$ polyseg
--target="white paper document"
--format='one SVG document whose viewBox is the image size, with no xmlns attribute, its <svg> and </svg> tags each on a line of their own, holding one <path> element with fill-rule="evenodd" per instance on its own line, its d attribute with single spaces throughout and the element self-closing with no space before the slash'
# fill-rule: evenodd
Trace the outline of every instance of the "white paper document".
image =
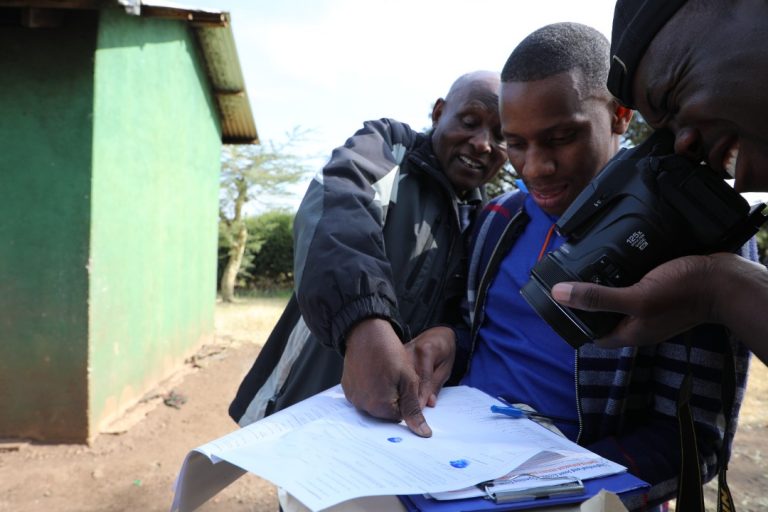
<svg viewBox="0 0 768 512">
<path fill-rule="evenodd" d="M 490 412 L 490 406 L 500 402 L 480 391 L 464 386 L 444 388 L 440 393 L 437 407 L 424 409 L 424 414 L 433 432 L 432 438 L 421 438 L 411 433 L 405 425 L 378 420 L 356 410 L 345 398 L 339 385 L 327 391 L 197 448 L 188 454 L 178 476 L 172 510 L 193 510 L 247 471 L 283 488 L 312 510 L 321 510 L 346 500 L 364 496 L 437 493 L 466 488 L 507 474 L 535 456 L 554 467 L 561 466 L 572 456 L 586 466 L 604 459 L 527 419 L 514 419 Z M 623 470 L 621 466 L 613 465 L 611 473 Z"/>
</svg>

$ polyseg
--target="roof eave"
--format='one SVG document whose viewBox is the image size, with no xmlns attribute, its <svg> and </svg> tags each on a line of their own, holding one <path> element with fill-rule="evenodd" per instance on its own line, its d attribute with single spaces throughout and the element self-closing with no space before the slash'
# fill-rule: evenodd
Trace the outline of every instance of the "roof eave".
<svg viewBox="0 0 768 512">
<path fill-rule="evenodd" d="M 182 20 L 187 22 L 194 33 L 203 57 L 210 85 L 219 110 L 223 143 L 232 144 L 258 144 L 259 140 L 238 56 L 231 24 L 229 12 L 182 7 L 165 3 L 142 0 L 118 0 L 129 14 L 135 14 L 137 7 L 139 16 Z"/>
</svg>

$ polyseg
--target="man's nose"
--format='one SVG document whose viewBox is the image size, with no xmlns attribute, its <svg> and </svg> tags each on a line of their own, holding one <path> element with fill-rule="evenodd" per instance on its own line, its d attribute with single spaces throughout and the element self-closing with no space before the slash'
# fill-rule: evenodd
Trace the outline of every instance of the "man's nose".
<svg viewBox="0 0 768 512">
<path fill-rule="evenodd" d="M 523 173 L 529 177 L 534 177 L 547 176 L 555 173 L 556 167 L 555 163 L 549 152 L 540 148 L 531 147 L 526 153 L 525 162 L 523 168 Z"/>
<path fill-rule="evenodd" d="M 697 129 L 689 127 L 675 129 L 675 135 L 674 152 L 698 163 L 706 159 L 705 150 L 701 133 Z"/>
<path fill-rule="evenodd" d="M 489 130 L 485 129 L 480 129 L 482 130 L 477 130 L 470 140 L 470 144 L 472 145 L 476 152 L 483 153 L 490 152 L 491 150 L 492 135 Z"/>
</svg>

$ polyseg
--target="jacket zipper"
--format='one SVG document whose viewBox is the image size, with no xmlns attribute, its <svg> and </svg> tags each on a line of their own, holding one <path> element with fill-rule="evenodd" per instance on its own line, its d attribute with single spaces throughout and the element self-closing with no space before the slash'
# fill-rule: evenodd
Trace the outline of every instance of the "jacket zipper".
<svg viewBox="0 0 768 512">
<path fill-rule="evenodd" d="M 577 414 L 578 424 L 578 433 L 576 439 L 577 445 L 581 439 L 583 428 L 582 408 L 581 406 L 579 388 L 579 353 L 578 349 L 574 351 L 574 370 L 575 392 L 575 398 Z"/>
</svg>

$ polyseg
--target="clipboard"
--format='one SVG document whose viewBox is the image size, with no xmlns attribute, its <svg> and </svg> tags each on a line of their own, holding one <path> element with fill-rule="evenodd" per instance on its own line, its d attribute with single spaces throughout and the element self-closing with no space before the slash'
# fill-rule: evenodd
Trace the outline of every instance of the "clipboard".
<svg viewBox="0 0 768 512">
<path fill-rule="evenodd" d="M 646 491 L 650 488 L 649 484 L 626 472 L 601 478 L 592 479 L 583 481 L 584 492 L 576 494 L 564 494 L 534 497 L 511 501 L 498 502 L 485 498 L 477 498 L 453 500 L 434 500 L 421 495 L 413 495 L 397 496 L 408 512 L 476 512 L 485 511 L 502 512 L 520 510 L 526 510 L 557 505 L 573 504 L 582 502 L 596 495 L 603 489 L 619 495 L 626 495 Z"/>
</svg>

